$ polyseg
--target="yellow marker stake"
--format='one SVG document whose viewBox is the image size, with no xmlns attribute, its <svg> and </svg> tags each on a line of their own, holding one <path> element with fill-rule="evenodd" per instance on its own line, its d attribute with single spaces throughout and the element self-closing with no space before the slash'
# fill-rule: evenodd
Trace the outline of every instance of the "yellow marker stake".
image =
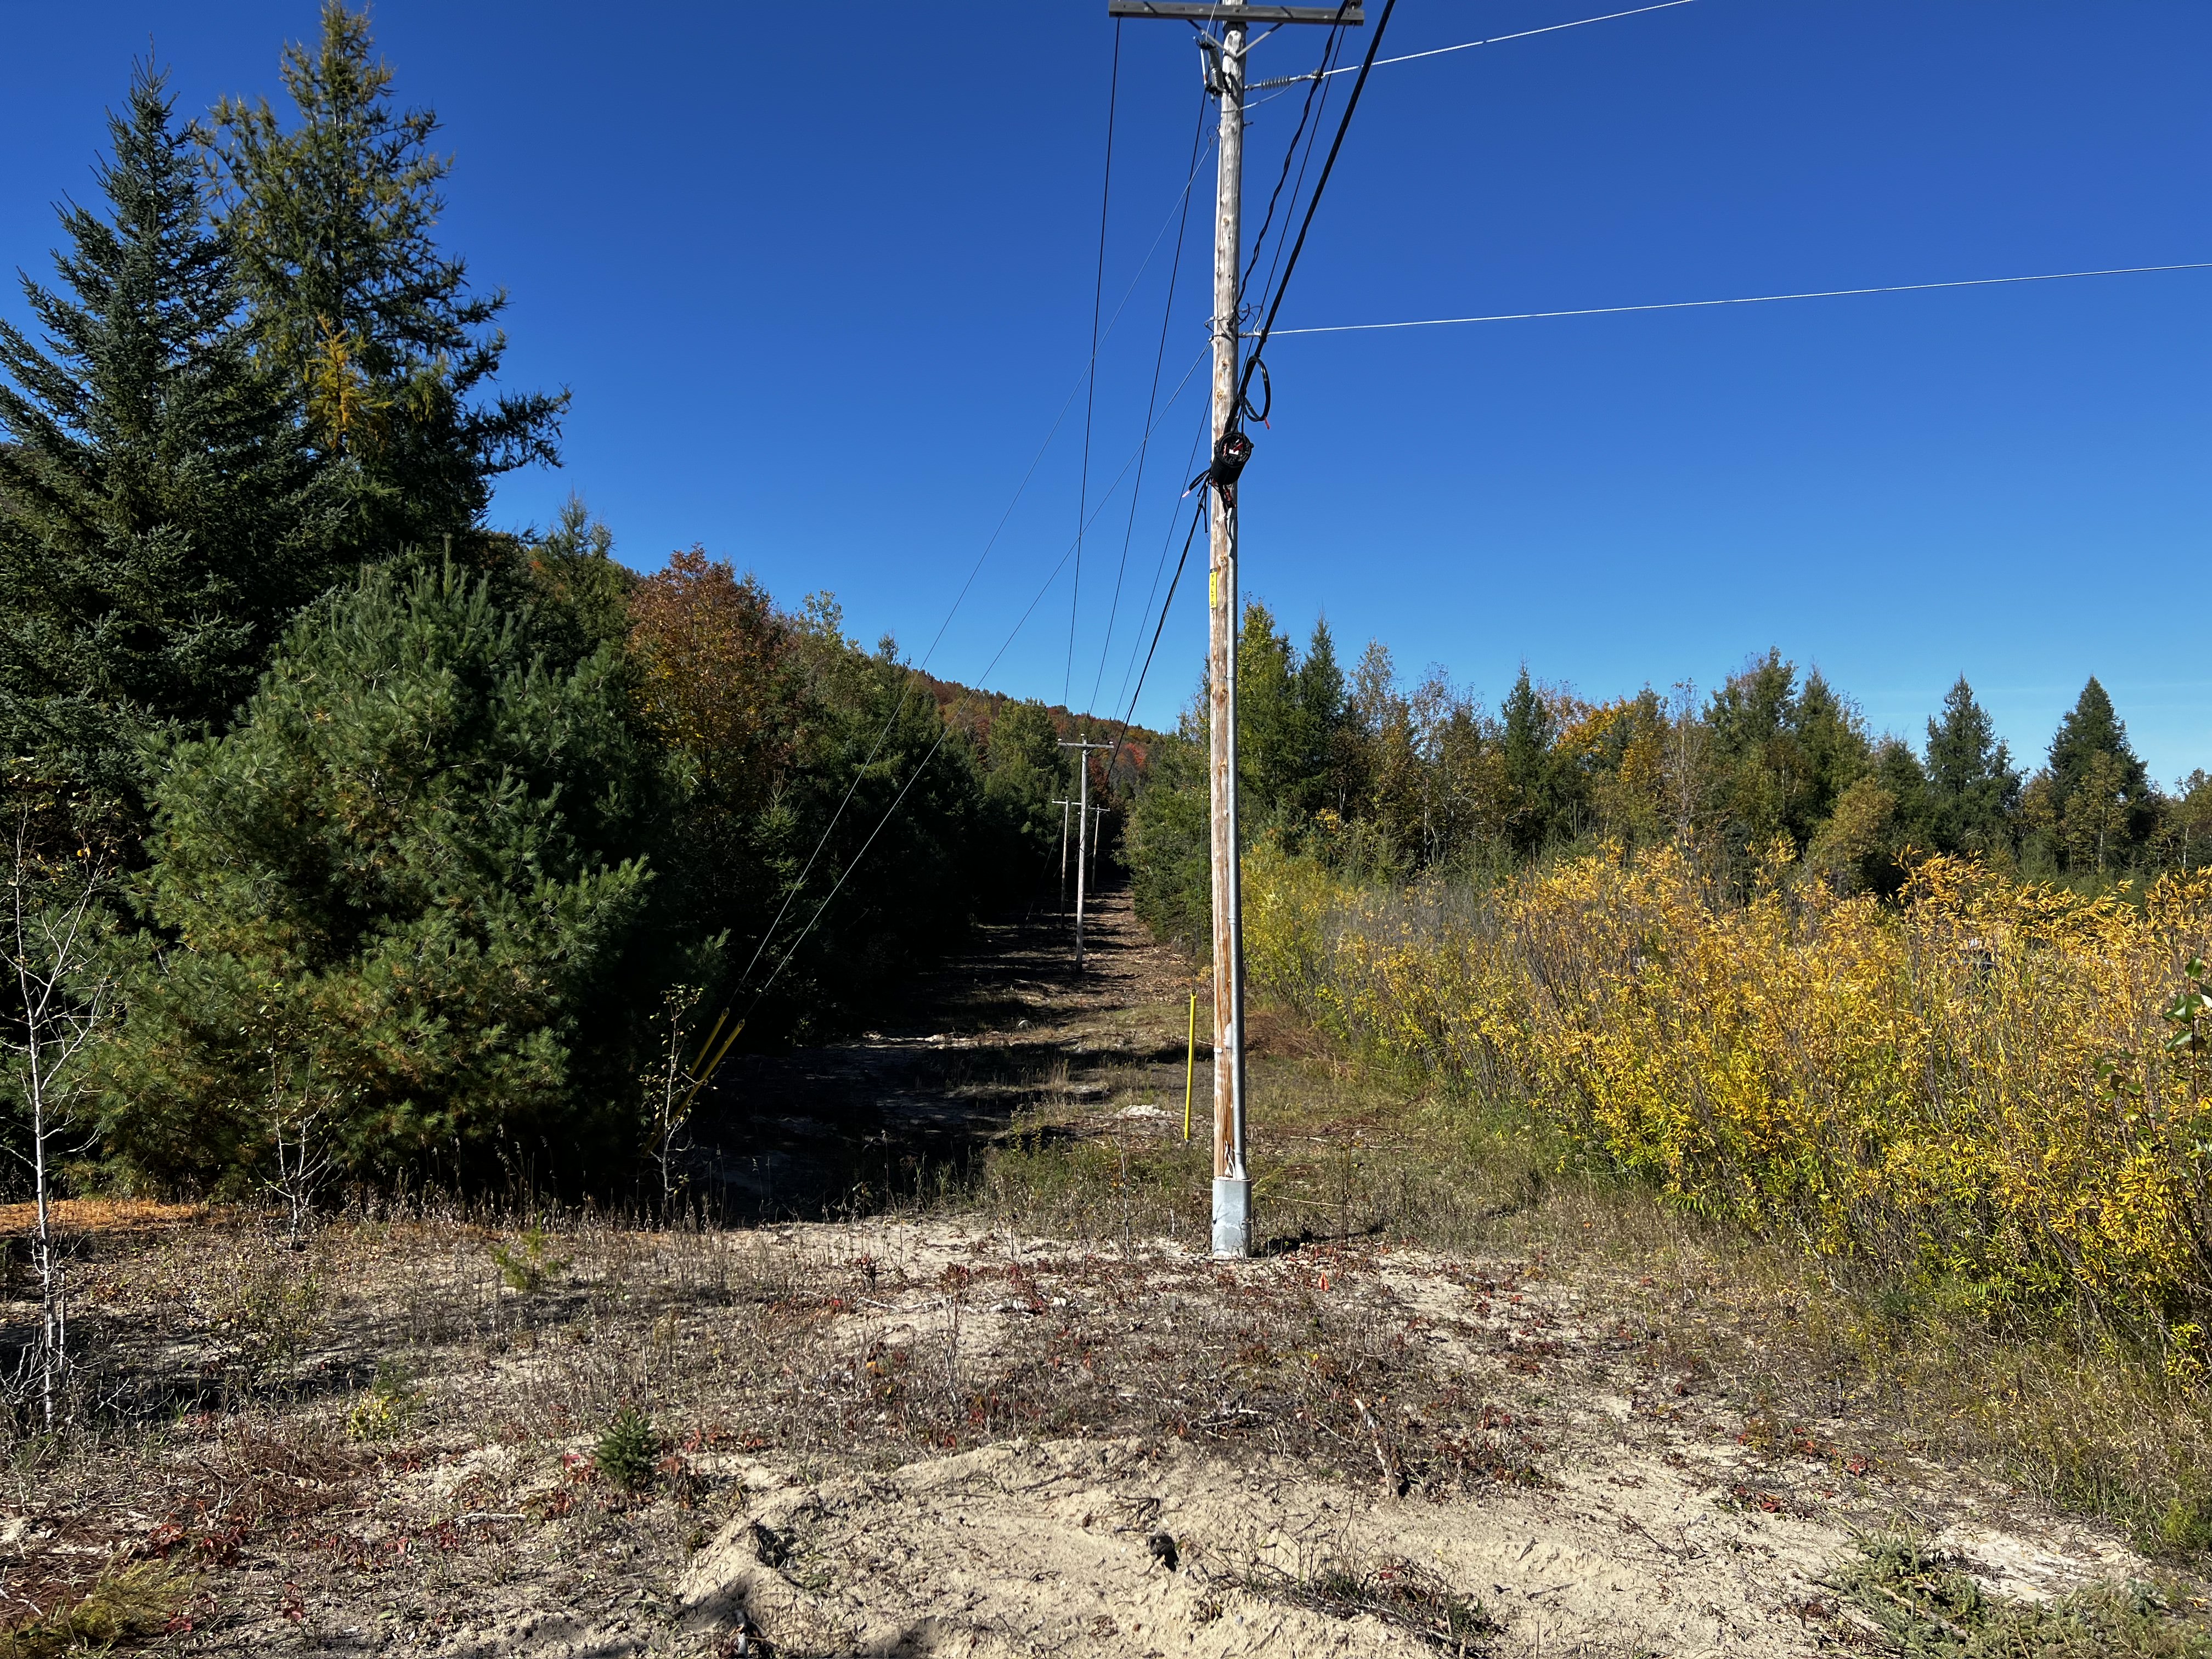
<svg viewBox="0 0 2212 1659">
<path fill-rule="evenodd" d="M 1194 990 L 1190 996 L 1188 1045 L 1187 1054 L 1185 1113 L 1183 1121 L 1183 1139 L 1188 1144 L 1191 1136 L 1192 1092 L 1194 1069 L 1195 1015 L 1197 998 Z"/>
</svg>

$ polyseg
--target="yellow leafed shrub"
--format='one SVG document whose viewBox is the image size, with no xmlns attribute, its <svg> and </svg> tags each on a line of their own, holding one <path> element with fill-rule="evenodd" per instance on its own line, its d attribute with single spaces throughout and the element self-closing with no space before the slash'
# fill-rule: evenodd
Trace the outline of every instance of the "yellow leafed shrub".
<svg viewBox="0 0 2212 1659">
<path fill-rule="evenodd" d="M 1785 879 L 1782 858 L 1749 902 L 1718 897 L 1675 853 L 1591 856 L 1532 873 L 1487 894 L 1438 888 L 1388 894 L 1346 887 L 1315 864 L 1263 848 L 1247 860 L 1247 961 L 1253 980 L 1373 1058 L 1527 1106 L 1610 1163 L 1697 1211 L 1797 1234 L 1815 1252 L 1864 1258 L 1994 1307 L 2073 1300 L 2192 1338 L 2186 1316 L 2212 1308 L 2205 1231 L 2212 1218 L 2212 1111 L 2202 1022 L 2191 1024 L 2191 958 L 2212 953 L 2212 876 L 2167 876 L 2137 905 L 2014 884 L 1968 862 L 1938 858 L 1919 866 L 1899 907 Z"/>
</svg>

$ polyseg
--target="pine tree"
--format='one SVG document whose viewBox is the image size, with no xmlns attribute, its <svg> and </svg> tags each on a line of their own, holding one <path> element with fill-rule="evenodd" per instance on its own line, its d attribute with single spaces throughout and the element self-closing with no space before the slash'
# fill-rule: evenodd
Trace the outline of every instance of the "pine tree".
<svg viewBox="0 0 2212 1659">
<path fill-rule="evenodd" d="M 229 203 L 224 222 L 238 252 L 261 351 L 301 393 L 318 441 L 350 465 L 365 550 L 380 555 L 470 526 L 487 506 L 491 478 L 522 465 L 556 462 L 557 424 L 567 395 L 502 393 L 487 402 L 471 400 L 497 374 L 507 342 L 492 326 L 507 301 L 504 292 L 471 293 L 463 260 L 444 254 L 433 239 L 451 162 L 429 148 L 438 125 L 434 112 L 392 107 L 391 69 L 374 57 L 367 15 L 325 0 L 318 42 L 287 47 L 281 72 L 297 117 L 289 131 L 265 100 L 225 100 L 216 115 Z"/>
<path fill-rule="evenodd" d="M 109 117 L 112 155 L 95 169 L 107 216 L 71 204 L 60 216 L 69 247 L 55 255 L 61 291 L 21 279 L 46 348 L 4 322 L 0 328 L 0 744 L 9 755 L 36 755 L 49 780 L 131 804 L 140 790 L 139 739 L 161 725 L 219 729 L 244 696 L 291 614 L 337 576 L 333 498 L 275 387 L 248 354 L 233 269 L 210 223 L 192 134 L 177 125 L 161 76 L 143 66 L 134 76 L 125 112 Z"/>
<path fill-rule="evenodd" d="M 661 983 L 702 981 L 696 951 L 656 916 L 641 847 L 660 814 L 652 769 L 630 726 L 611 647 L 569 672 L 549 671 L 519 617 L 449 568 L 404 581 L 386 568 L 313 610 L 293 629 L 242 722 L 224 737 L 180 744 L 159 787 L 146 900 L 174 947 L 137 983 L 114 1074 L 112 1146 L 155 1177 L 258 1185 L 276 1146 L 313 1135 L 317 1152 L 362 1176 L 386 1176 L 459 1155 L 447 1177 L 483 1174 L 491 1158 L 521 1152 L 546 1170 L 623 1147 L 638 1042 Z"/>
<path fill-rule="evenodd" d="M 1930 831 L 1936 851 L 1994 857 L 2003 854 L 2010 845 L 2013 819 L 2019 808 L 2023 781 L 1989 715 L 1977 702 L 1967 681 L 1962 675 L 1947 695 L 1942 715 L 1929 721 L 1925 762 L 1930 810 Z"/>
</svg>

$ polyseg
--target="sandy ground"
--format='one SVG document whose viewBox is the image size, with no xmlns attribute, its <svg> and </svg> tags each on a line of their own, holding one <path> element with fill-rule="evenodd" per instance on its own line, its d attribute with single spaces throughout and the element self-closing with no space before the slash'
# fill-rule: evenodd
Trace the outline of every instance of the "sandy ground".
<svg viewBox="0 0 2212 1659">
<path fill-rule="evenodd" d="M 1123 1266 L 1116 1318 L 1157 1327 L 1170 1306 L 1244 1294 L 1328 1296 L 1414 1329 L 1417 1350 L 1395 1395 L 1357 1401 L 1338 1457 L 1300 1455 L 1208 1431 L 1003 1437 L 961 1451 L 862 1469 L 741 1453 L 696 1461 L 720 1491 L 712 1534 L 648 1604 L 594 1620 L 568 1607 L 520 1604 L 424 1646 L 446 1659 L 663 1654 L 1323 1655 L 1431 1651 L 1532 1655 L 1789 1655 L 1863 1646 L 1869 1629 L 1826 1582 L 1862 1532 L 1917 1521 L 1995 1591 L 2033 1599 L 2148 1567 L 2094 1528 L 2021 1510 L 2008 1493 L 1942 1469 L 1869 1466 L 1818 1446 L 1754 1451 L 1725 1429 L 1735 1416 L 1649 1366 L 1581 1291 L 1527 1275 L 1526 1264 L 1448 1260 L 1414 1250 L 1249 1263 L 1226 1272 L 1158 1243 Z M 844 1338 L 855 1350 L 920 1354 L 981 1374 L 1021 1344 L 1028 1327 L 1068 1316 L 1048 1295 L 1056 1267 L 1081 1268 L 1060 1246 L 947 1225 L 778 1229 L 772 1242 L 821 1281 L 843 1283 L 857 1263 L 902 1289 L 867 1299 Z M 1440 1380 L 1482 1401 L 1477 1420 L 1510 1419 L 1534 1457 L 1526 1475 L 1456 1484 L 1420 1477 L 1425 1431 L 1401 1403 Z M 998 1297 L 977 1263 L 994 1258 L 1026 1271 L 1030 1294 Z M 1176 1411 L 1238 1411 L 1234 1388 L 1213 1400 L 1151 1402 Z M 945 1294 L 946 1269 L 961 1270 L 969 1296 Z"/>
<path fill-rule="evenodd" d="M 447 1659 L 715 1659 L 730 1655 L 1219 1656 L 1397 1653 L 1663 1656 L 1888 1650 L 1833 1579 L 1864 1535 L 1909 1528 L 1948 1549 L 1992 1592 L 2033 1599 L 2149 1571 L 2109 1530 L 2049 1513 L 2002 1484 L 1918 1460 L 1857 1402 L 1776 1422 L 1702 1348 L 1698 1283 L 1522 1255 L 1389 1248 L 1353 1231 L 1273 1237 L 1269 1257 L 1224 1265 L 1200 1255 L 1202 1182 L 1168 1237 L 1125 1193 L 1083 1241 L 1008 1230 L 974 1203 L 671 1234 L 580 1220 L 542 1244 L 542 1273 L 525 1287 L 496 1264 L 526 1248 L 513 1223 L 469 1216 L 331 1226 L 302 1257 L 238 1217 L 128 1205 L 87 1213 L 80 1306 L 90 1363 L 138 1424 L 60 1467 L 19 1471 L 0 1508 L 0 1595 L 39 1606 L 117 1560 L 165 1559 L 192 1578 L 157 1647 L 181 1654 L 413 1654 Z M 753 1063 L 726 1093 L 708 1166 L 746 1203 L 909 1178 L 916 1143 L 953 1155 L 1037 1131 L 1039 1103 L 1094 1186 L 1126 1185 L 1131 1146 L 1179 1152 L 1185 971 L 1136 933 L 1123 904 L 1109 909 L 1080 982 L 1026 934 L 947 973 L 936 996 L 853 1043 Z M 592 1466 L 598 1433 L 625 1401 L 650 1407 L 662 1455 L 645 1491 L 617 1491 Z M 1325 1218 L 1327 1153 L 1313 1194 L 1305 1214 Z M 1794 1340 L 1784 1308 L 1756 1343 Z"/>
</svg>

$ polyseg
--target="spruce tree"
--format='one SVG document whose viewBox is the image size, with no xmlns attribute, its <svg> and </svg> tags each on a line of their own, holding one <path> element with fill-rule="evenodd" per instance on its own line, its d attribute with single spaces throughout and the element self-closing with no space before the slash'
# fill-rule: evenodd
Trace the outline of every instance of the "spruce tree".
<svg viewBox="0 0 2212 1659">
<path fill-rule="evenodd" d="M 2074 708 L 2064 715 L 2051 744 L 2048 768 L 2062 794 L 2069 794 L 2085 781 L 2094 757 L 2106 755 L 2119 763 L 2126 787 L 2138 795 L 2148 789 L 2148 774 L 2143 763 L 2135 756 L 2108 693 L 2094 675 L 2087 682 Z"/>
<path fill-rule="evenodd" d="M 332 497 L 276 388 L 249 356 L 232 265 L 210 222 L 192 134 L 175 123 L 161 76 L 143 66 L 134 76 L 125 111 L 109 117 L 112 154 L 94 170 L 106 213 L 68 204 L 59 213 L 68 246 L 55 254 L 58 290 L 21 278 L 46 344 L 0 324 L 0 746 L 56 784 L 131 804 L 140 790 L 139 739 L 160 726 L 218 729 L 243 697 L 289 616 L 335 577 Z"/>
<path fill-rule="evenodd" d="M 1293 691 L 1297 708 L 1296 739 L 1299 753 L 1295 791 L 1298 812 L 1308 819 L 1326 808 L 1343 812 L 1349 791 L 1347 759 L 1342 741 L 1347 714 L 1346 683 L 1326 619 L 1317 617 L 1308 647 L 1298 663 Z"/>
<path fill-rule="evenodd" d="M 2007 745 L 1996 737 L 1993 721 L 1975 699 L 1966 679 L 1962 675 L 1947 695 L 1941 716 L 1929 720 L 1925 757 L 1931 835 L 1937 851 L 2001 856 L 2008 848 L 2023 785 L 2020 772 L 2013 767 Z"/>
<path fill-rule="evenodd" d="M 1524 664 L 1503 706 L 1502 760 L 1505 795 L 1506 833 L 1516 850 L 1524 854 L 1540 849 L 1552 828 L 1553 745 L 1557 726 L 1542 696 L 1536 691 Z"/>
<path fill-rule="evenodd" d="M 1247 603 L 1237 648 L 1237 729 L 1240 785 L 1246 803 L 1239 829 L 1255 836 L 1273 823 L 1295 824 L 1299 817 L 1297 799 L 1302 757 L 1296 686 L 1297 653 L 1287 635 L 1277 630 L 1275 618 L 1267 605 L 1256 599 Z"/>
<path fill-rule="evenodd" d="M 1707 714 L 1715 765 L 1723 779 L 1722 792 L 1729 819 L 1728 853 L 1755 853 L 1782 834 L 1802 850 L 1848 787 L 1866 772 L 1872 751 L 1856 712 L 1814 672 L 1799 685 L 1794 666 L 1772 648 L 1735 675 L 1713 696 Z"/>
<path fill-rule="evenodd" d="M 2035 817 L 2066 871 L 2103 878 L 2130 863 L 2153 832 L 2158 802 L 2145 765 L 2132 750 L 2109 695 L 2093 675 L 2053 737 L 2045 772 L 2036 781 Z"/>
<path fill-rule="evenodd" d="M 429 147 L 438 125 L 433 112 L 393 107 L 391 69 L 373 56 L 368 16 L 325 0 L 316 43 L 287 47 L 281 71 L 295 113 L 289 129 L 265 100 L 225 100 L 216 113 L 228 200 L 224 222 L 236 248 L 262 353 L 302 396 L 317 441 L 349 465 L 365 550 L 378 555 L 469 526 L 486 507 L 494 477 L 531 462 L 553 463 L 564 393 L 478 395 L 498 372 L 507 342 L 493 326 L 506 301 L 504 292 L 471 293 L 464 261 L 441 252 L 434 237 L 451 162 Z"/>
</svg>

